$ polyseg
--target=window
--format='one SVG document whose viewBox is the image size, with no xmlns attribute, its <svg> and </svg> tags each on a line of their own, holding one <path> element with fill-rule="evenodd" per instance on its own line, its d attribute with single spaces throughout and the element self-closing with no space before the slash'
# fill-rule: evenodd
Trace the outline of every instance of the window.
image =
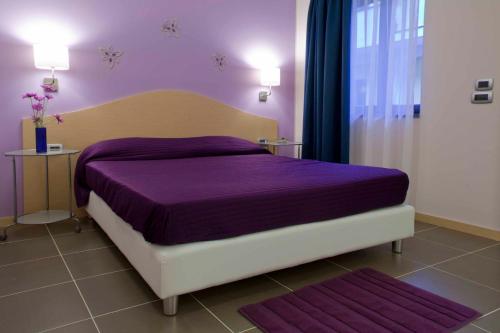
<svg viewBox="0 0 500 333">
<path fill-rule="evenodd" d="M 412 99 L 414 117 L 420 117 L 421 88 L 423 48 L 425 0 L 354 0 L 351 30 L 351 97 L 352 113 L 354 117 L 363 116 L 371 106 L 375 115 L 383 116 L 386 112 L 387 108 L 391 106 L 393 114 L 397 117 L 406 114 L 404 110 L 410 103 L 409 99 Z M 414 87 L 412 92 L 407 91 L 409 86 Z"/>
</svg>

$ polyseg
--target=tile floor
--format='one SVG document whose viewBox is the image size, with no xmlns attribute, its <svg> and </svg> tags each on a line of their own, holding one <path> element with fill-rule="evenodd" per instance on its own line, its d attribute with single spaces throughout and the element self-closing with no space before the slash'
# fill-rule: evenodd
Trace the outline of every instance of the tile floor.
<svg viewBox="0 0 500 333">
<path fill-rule="evenodd" d="M 240 306 L 285 293 L 312 283 L 321 281 L 360 267 L 372 267 L 412 284 L 479 310 L 484 316 L 459 332 L 500 332 L 500 243 L 418 222 L 415 237 L 405 241 L 403 255 L 391 254 L 390 243 L 283 270 L 182 296 L 180 300 L 180 311 L 176 317 L 163 316 L 160 301 L 101 230 L 94 224 L 86 222 L 82 234 L 74 234 L 71 223 L 61 223 L 48 226 L 17 226 L 9 230 L 9 240 L 0 245 L 0 332 L 69 332 L 73 333 L 96 332 L 242 332 L 259 333 L 258 329 L 237 313 Z"/>
</svg>

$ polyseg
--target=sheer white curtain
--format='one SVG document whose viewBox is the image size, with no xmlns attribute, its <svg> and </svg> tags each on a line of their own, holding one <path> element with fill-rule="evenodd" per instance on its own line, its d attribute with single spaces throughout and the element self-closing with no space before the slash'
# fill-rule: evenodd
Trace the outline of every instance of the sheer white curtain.
<svg viewBox="0 0 500 333">
<path fill-rule="evenodd" d="M 411 175 L 413 139 L 413 125 L 415 113 L 419 114 L 420 106 L 420 86 L 422 51 L 424 0 L 353 0 L 351 35 L 351 120 L 350 160 L 352 164 L 358 164 L 399 168 Z"/>
</svg>

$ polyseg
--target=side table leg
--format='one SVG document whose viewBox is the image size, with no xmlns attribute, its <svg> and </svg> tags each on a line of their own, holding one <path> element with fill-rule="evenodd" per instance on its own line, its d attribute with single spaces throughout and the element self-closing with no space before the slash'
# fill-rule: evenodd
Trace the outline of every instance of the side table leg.
<svg viewBox="0 0 500 333">
<path fill-rule="evenodd" d="M 75 226 L 75 231 L 76 233 L 80 233 L 82 229 L 81 227 L 81 223 L 80 218 L 79 218 L 73 213 L 72 194 L 72 173 L 71 160 L 71 156 L 72 155 L 68 154 L 68 185 L 68 208 L 70 215 L 70 219 L 74 221 L 75 221 L 76 225 Z"/>
<path fill-rule="evenodd" d="M 80 218 L 79 218 L 76 216 L 75 216 L 71 218 L 76 224 L 75 225 L 75 232 L 77 233 L 81 233 L 82 230 Z"/>
<path fill-rule="evenodd" d="M 50 208 L 50 198 L 49 179 L 49 165 L 48 156 L 49 155 L 45 156 L 45 186 L 46 194 L 45 192 L 46 200 L 46 210 L 48 211 Z"/>
<path fill-rule="evenodd" d="M 1 242 L 6 241 L 8 237 L 7 234 L 7 230 L 11 227 L 15 225 L 17 223 L 13 223 L 11 224 L 6 226 L 2 228 L 2 230 L 0 232 L 0 240 Z"/>
<path fill-rule="evenodd" d="M 0 241 L 6 241 L 8 236 L 7 237 L 7 232 L 8 228 L 17 224 L 17 175 L 16 164 L 16 160 L 15 156 L 12 156 L 13 178 L 13 211 L 14 216 L 13 218 L 13 222 L 3 228 L 2 229 L 0 233 Z"/>
</svg>

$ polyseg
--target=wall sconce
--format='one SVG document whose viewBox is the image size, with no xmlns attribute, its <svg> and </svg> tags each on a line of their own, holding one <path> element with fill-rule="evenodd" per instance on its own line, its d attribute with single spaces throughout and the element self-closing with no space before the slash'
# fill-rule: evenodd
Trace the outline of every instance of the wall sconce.
<svg viewBox="0 0 500 333">
<path fill-rule="evenodd" d="M 33 44 L 34 56 L 34 63 L 36 68 L 41 69 L 46 69 L 51 70 L 52 78 L 43 78 L 43 84 L 51 87 L 50 91 L 57 92 L 58 90 L 58 82 L 54 75 L 54 70 L 69 70 L 69 58 L 68 47 L 60 45 L 48 44 Z"/>
<path fill-rule="evenodd" d="M 268 87 L 268 89 L 259 91 L 259 101 L 263 102 L 267 101 L 268 96 L 270 96 L 272 92 L 272 86 L 280 86 L 280 68 L 273 67 L 275 68 L 265 68 L 261 69 L 261 85 Z"/>
</svg>

